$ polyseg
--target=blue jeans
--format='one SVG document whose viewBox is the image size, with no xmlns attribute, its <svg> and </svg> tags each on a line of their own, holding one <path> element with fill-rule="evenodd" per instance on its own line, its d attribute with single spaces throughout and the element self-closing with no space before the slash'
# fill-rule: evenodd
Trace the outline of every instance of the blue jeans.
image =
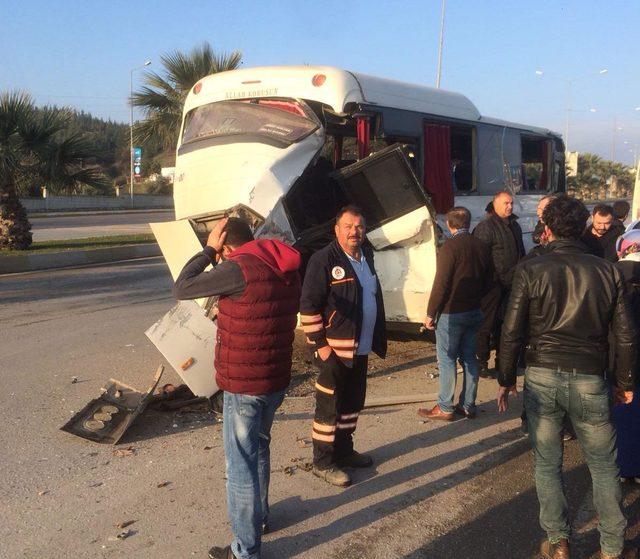
<svg viewBox="0 0 640 559">
<path fill-rule="evenodd" d="M 483 313 L 478 309 L 468 312 L 449 314 L 442 314 L 437 321 L 436 330 L 436 347 L 437 357 L 440 374 L 438 405 L 442 411 L 449 413 L 454 411 L 453 401 L 455 392 L 457 373 L 457 360 L 459 359 L 463 368 L 463 385 L 459 400 L 459 405 L 469 412 L 474 412 L 478 383 L 478 364 L 476 356 L 476 333 L 483 321 Z"/>
<path fill-rule="evenodd" d="M 528 428 L 535 458 L 535 479 L 540 508 L 540 524 L 553 544 L 563 538 L 569 538 L 570 530 L 562 481 L 563 446 L 562 437 L 564 417 L 568 416 L 573 425 L 591 474 L 593 487 L 593 500 L 599 519 L 600 542 L 602 551 L 615 556 L 622 552 L 626 522 L 621 509 L 622 498 L 616 461 L 616 435 L 610 418 L 611 408 L 607 383 L 603 377 L 555 370 L 539 367 L 527 367 L 525 373 L 524 403 L 527 416 Z"/>
<path fill-rule="evenodd" d="M 281 404 L 284 398 L 284 390 L 273 394 L 254 396 L 224 392 L 223 421 L 223 434 L 226 465 L 228 513 L 234 538 L 231 548 L 235 556 L 242 559 L 256 559 L 260 557 L 262 523 L 267 521 L 269 509 L 268 502 L 268 491 L 270 475 L 270 432 L 276 410 Z"/>
</svg>

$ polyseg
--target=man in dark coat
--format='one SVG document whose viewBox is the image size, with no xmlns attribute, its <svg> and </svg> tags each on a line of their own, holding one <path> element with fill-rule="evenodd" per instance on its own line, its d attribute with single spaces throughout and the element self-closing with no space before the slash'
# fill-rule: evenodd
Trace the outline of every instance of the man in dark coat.
<svg viewBox="0 0 640 559">
<path fill-rule="evenodd" d="M 313 474 L 330 484 L 345 487 L 352 482 L 345 468 L 366 468 L 373 464 L 373 457 L 354 451 L 353 434 L 365 402 L 368 355 L 372 350 L 381 357 L 385 357 L 387 345 L 384 307 L 381 287 L 376 274 L 372 250 L 365 244 L 365 220 L 361 210 L 354 206 L 346 206 L 337 213 L 335 228 L 336 239 L 311 257 L 306 270 L 300 305 L 300 319 L 308 341 L 316 351 L 320 372 L 316 385 L 316 407 L 312 430 L 313 448 Z"/>
<path fill-rule="evenodd" d="M 455 412 L 471 420 L 475 417 L 478 380 L 478 367 L 476 355 L 476 331 L 484 319 L 480 308 L 482 298 L 493 285 L 493 263 L 487 245 L 469 233 L 471 215 L 468 209 L 463 207 L 455 207 L 446 214 L 447 225 L 452 235 L 438 251 L 436 274 L 429 299 L 425 327 L 436 332 L 436 348 L 440 375 L 439 380 L 440 390 L 437 403 L 432 409 L 419 409 L 418 414 L 429 419 L 451 421 Z M 458 406 L 453 403 L 456 383 L 458 358 L 463 366 L 463 383 Z"/>
<path fill-rule="evenodd" d="M 622 276 L 612 263 L 584 252 L 584 247 L 578 240 L 585 228 L 588 212 L 580 201 L 562 195 L 552 201 L 544 211 L 543 220 L 550 243 L 546 253 L 517 265 L 502 328 L 498 402 L 499 411 L 507 410 L 509 393 L 515 391 L 517 368 L 521 353 L 525 349 L 525 387 L 524 398 L 529 433 L 535 457 L 535 479 L 540 508 L 540 523 L 548 535 L 541 545 L 541 554 L 546 559 L 569 559 L 569 522 L 561 475 L 563 458 L 562 433 L 564 418 L 570 417 L 592 475 L 594 503 L 598 513 L 601 549 L 603 559 L 621 559 L 623 551 L 626 522 L 621 509 L 622 499 L 616 462 L 615 433 L 610 417 L 611 411 L 607 378 L 609 330 L 615 335 L 616 365 L 612 375 L 615 399 L 619 401 L 632 401 L 638 344 L 638 332 L 629 305 Z"/>
<path fill-rule="evenodd" d="M 489 247 L 494 266 L 496 278 L 495 286 L 484 296 L 481 307 L 484 319 L 477 333 L 477 355 L 479 363 L 479 373 L 482 378 L 490 376 L 488 369 L 492 334 L 496 340 L 496 363 L 498 358 L 501 306 L 508 296 L 515 267 L 520 260 L 525 256 L 525 252 L 521 229 L 517 221 L 517 216 L 513 214 L 513 196 L 507 191 L 497 192 L 494 197 L 490 214 L 474 228 L 473 235 L 482 241 Z"/>
<path fill-rule="evenodd" d="M 605 204 L 598 204 L 593 208 L 591 225 L 581 238 L 581 240 L 589 249 L 592 254 L 606 259 L 612 262 L 616 262 L 618 258 L 615 248 L 616 239 L 624 232 L 624 226 L 622 226 L 614 220 L 613 208 Z"/>
</svg>

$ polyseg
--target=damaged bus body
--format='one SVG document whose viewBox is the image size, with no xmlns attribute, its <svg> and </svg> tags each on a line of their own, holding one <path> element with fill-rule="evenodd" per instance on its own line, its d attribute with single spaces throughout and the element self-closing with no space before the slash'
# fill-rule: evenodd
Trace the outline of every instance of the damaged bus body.
<svg viewBox="0 0 640 559">
<path fill-rule="evenodd" d="M 475 223 L 484 217 L 485 208 L 496 191 L 509 188 L 515 195 L 515 209 L 525 233 L 533 231 L 537 201 L 546 193 L 564 190 L 564 146 L 559 136 L 547 130 L 482 117 L 474 104 L 461 94 L 353 73 L 333 67 L 256 67 L 219 73 L 198 81 L 187 96 L 177 150 L 174 189 L 176 223 L 153 227 L 174 278 L 204 240 L 216 221 L 224 215 L 242 215 L 250 220 L 257 236 L 277 237 L 295 246 L 305 257 L 329 241 L 333 234 L 333 218 L 340 207 L 350 202 L 361 207 L 367 220 L 367 237 L 376 252 L 376 265 L 383 292 L 389 322 L 422 324 L 435 271 L 435 259 L 444 213 L 456 204 L 470 208 Z M 199 301 L 208 310 L 214 306 L 211 301 Z"/>
</svg>

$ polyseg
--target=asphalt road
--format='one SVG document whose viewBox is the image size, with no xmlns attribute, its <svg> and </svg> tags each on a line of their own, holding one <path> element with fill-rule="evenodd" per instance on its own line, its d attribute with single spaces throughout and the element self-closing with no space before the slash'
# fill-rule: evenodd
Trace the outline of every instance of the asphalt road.
<svg viewBox="0 0 640 559">
<path fill-rule="evenodd" d="M 114 457 L 111 446 L 91 443 L 58 430 L 73 414 L 98 394 L 109 376 L 141 389 L 146 388 L 161 357 L 143 334 L 146 329 L 174 305 L 169 293 L 171 281 L 163 260 L 156 258 L 117 264 L 0 277 L 0 365 L 3 384 L 0 393 L 0 472 L 0 558 L 161 558 L 205 557 L 209 545 L 228 543 L 221 427 L 210 415 L 197 410 L 174 413 L 148 411 L 129 429 L 119 448 L 133 447 L 134 456 Z M 270 535 L 265 536 L 263 558 L 298 557 L 343 559 L 378 558 L 533 559 L 540 536 L 529 443 L 519 430 L 520 401 L 516 400 L 508 414 L 496 414 L 494 382 L 481 380 L 479 418 L 443 424 L 421 421 L 416 414 L 417 404 L 367 410 L 361 416 L 356 437 L 358 450 L 372 453 L 376 467 L 354 473 L 355 485 L 345 490 L 330 487 L 300 468 L 311 460 L 311 450 L 297 441 L 309 435 L 314 401 L 309 397 L 287 398 L 273 427 Z M 387 362 L 372 358 L 369 390 L 371 397 L 436 392 L 438 380 L 429 380 L 426 373 L 435 371 L 433 348 L 423 342 L 393 341 Z M 576 558 L 596 558 L 598 542 L 588 474 L 576 442 L 566 445 L 565 478 L 573 512 Z M 640 490 L 626 487 L 626 501 L 633 528 L 631 535 L 637 536 L 640 507 Z M 119 541 L 117 523 L 133 520 L 129 538 Z M 180 381 L 169 369 L 160 383 Z"/>
<path fill-rule="evenodd" d="M 170 221 L 174 219 L 174 210 L 169 210 L 149 212 L 117 212 L 105 214 L 65 215 L 53 217 L 28 217 L 32 225 L 33 241 L 63 240 L 92 237 L 99 237 L 117 235 L 126 235 L 152 233 L 148 223 Z"/>
</svg>

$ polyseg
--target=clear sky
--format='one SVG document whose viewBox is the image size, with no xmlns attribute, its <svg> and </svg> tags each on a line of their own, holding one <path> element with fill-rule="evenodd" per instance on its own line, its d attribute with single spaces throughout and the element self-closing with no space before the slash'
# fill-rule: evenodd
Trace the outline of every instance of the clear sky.
<svg viewBox="0 0 640 559">
<path fill-rule="evenodd" d="M 159 56 L 175 49 L 187 50 L 207 39 L 217 51 L 241 50 L 245 66 L 292 64 L 324 64 L 425 85 L 434 85 L 436 72 L 441 0 L 401 1 L 372 0 L 278 1 L 215 0 L 155 1 L 0 0 L 0 90 L 19 89 L 30 91 L 39 103 L 67 105 L 119 121 L 128 122 L 129 70 L 150 58 L 154 70 L 160 70 Z M 631 164 L 634 147 L 640 140 L 640 91 L 638 37 L 640 26 L 640 0 L 535 0 L 447 0 L 442 87 L 465 94 L 476 104 L 482 114 L 565 131 L 566 83 L 561 78 L 580 78 L 573 83 L 570 148 L 611 157 L 615 118 L 618 126 L 615 158 Z M 542 77 L 535 75 L 536 68 L 546 71 Z M 601 68 L 608 68 L 608 74 L 596 75 Z"/>
</svg>

